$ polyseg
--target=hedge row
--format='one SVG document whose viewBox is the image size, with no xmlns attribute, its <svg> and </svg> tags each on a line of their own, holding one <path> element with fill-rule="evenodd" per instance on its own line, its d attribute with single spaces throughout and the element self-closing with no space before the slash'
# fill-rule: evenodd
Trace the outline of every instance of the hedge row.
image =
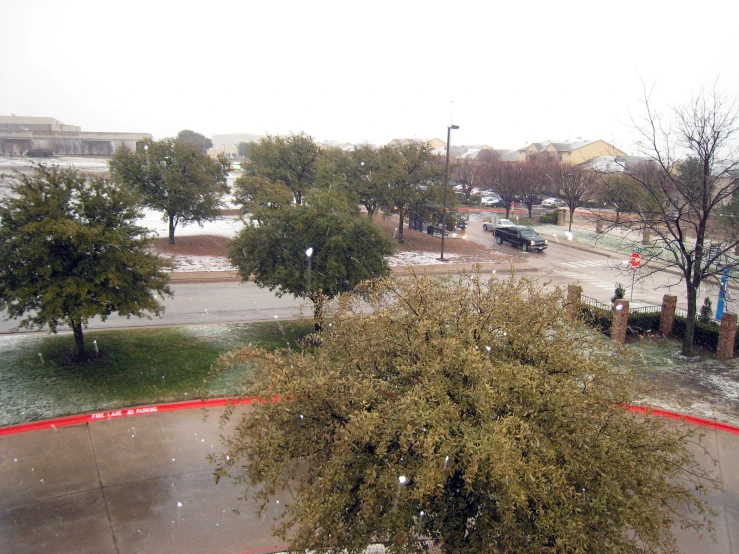
<svg viewBox="0 0 739 554">
<path fill-rule="evenodd" d="M 581 311 L 585 322 L 605 333 L 609 333 L 612 325 L 612 311 L 585 305 Z M 718 347 L 719 327 L 716 323 L 703 323 L 696 321 L 694 332 L 694 344 L 704 346 L 714 350 Z M 659 311 L 649 313 L 635 313 L 629 315 L 628 325 L 633 329 L 643 332 L 651 331 L 655 332 L 659 330 L 660 315 Z M 686 321 L 684 317 L 676 316 L 671 335 L 680 338 L 684 336 Z M 735 342 L 735 351 L 739 349 L 739 332 Z"/>
</svg>

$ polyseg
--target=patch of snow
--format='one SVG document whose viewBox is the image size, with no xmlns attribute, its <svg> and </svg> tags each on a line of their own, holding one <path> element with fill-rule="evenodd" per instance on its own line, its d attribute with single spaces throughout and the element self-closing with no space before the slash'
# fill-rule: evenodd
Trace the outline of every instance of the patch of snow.
<svg viewBox="0 0 739 554">
<path fill-rule="evenodd" d="M 174 263 L 174 272 L 197 272 L 232 271 L 235 269 L 226 257 L 210 256 L 191 256 L 173 255 L 172 259 Z"/>
<path fill-rule="evenodd" d="M 400 252 L 392 256 L 387 258 L 388 263 L 391 267 L 412 265 L 414 266 L 433 265 L 444 264 L 439 259 L 439 253 L 435 252 Z M 445 254 L 445 260 L 447 259 L 451 260 L 460 256 L 453 254 Z"/>
<path fill-rule="evenodd" d="M 238 216 L 224 216 L 210 222 L 204 222 L 202 226 L 195 224 L 186 224 L 180 223 L 175 230 L 175 237 L 180 236 L 213 235 L 231 238 L 235 236 L 240 231 L 244 224 L 243 220 Z M 138 225 L 148 228 L 156 235 L 160 237 L 168 237 L 168 222 L 162 219 L 162 213 L 146 209 L 142 218 L 137 221 Z"/>
</svg>

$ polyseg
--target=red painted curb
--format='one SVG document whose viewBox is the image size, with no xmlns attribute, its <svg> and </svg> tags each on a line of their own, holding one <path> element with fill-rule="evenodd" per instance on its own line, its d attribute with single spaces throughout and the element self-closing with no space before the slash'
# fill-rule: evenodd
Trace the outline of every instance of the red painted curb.
<svg viewBox="0 0 739 554">
<path fill-rule="evenodd" d="M 630 411 L 658 417 L 663 417 L 692 424 L 695 425 L 710 428 L 727 432 L 734 434 L 739 434 L 739 427 L 732 425 L 715 421 L 660 409 L 651 408 L 643 406 L 627 405 L 621 406 Z"/>
<path fill-rule="evenodd" d="M 198 409 L 223 406 L 230 403 L 235 404 L 249 404 L 263 400 L 255 397 L 241 399 L 225 398 L 176 402 L 158 405 L 141 406 L 133 408 L 127 408 L 77 415 L 21 424 L 5 427 L 0 427 L 0 436 L 38 430 L 75 425 L 98 421 L 155 413 L 160 413 L 198 408 Z"/>
<path fill-rule="evenodd" d="M 249 404 L 264 400 L 256 397 L 251 397 L 242 399 L 224 398 L 186 401 L 155 405 L 135 407 L 57 418 L 5 427 L 0 427 L 0 436 L 52 428 L 68 426 L 124 417 L 167 412 L 198 408 L 219 407 L 230 403 L 235 404 Z M 723 431 L 739 435 L 739 427 L 733 425 L 665 410 L 633 405 L 623 405 L 622 407 L 630 411 L 658 417 L 663 417 L 696 425 Z M 272 401 L 279 399 L 275 397 Z"/>
</svg>

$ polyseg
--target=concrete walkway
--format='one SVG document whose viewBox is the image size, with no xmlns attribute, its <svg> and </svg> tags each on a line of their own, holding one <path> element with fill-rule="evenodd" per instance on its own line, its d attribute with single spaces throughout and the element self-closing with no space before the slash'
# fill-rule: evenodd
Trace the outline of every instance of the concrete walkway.
<svg viewBox="0 0 739 554">
<path fill-rule="evenodd" d="M 215 486 L 206 454 L 220 451 L 218 417 L 222 409 L 210 409 L 204 422 L 203 411 L 197 409 L 96 421 L 85 424 L 0 436 L 0 552 L 7 554 L 41 552 L 112 554 L 144 553 L 264 553 L 281 551 L 281 542 L 270 535 L 271 521 L 281 508 L 276 502 L 261 519 L 256 516 L 253 504 L 236 502 L 237 492 L 227 481 Z M 708 499 L 719 515 L 714 519 L 716 542 L 688 531 L 675 530 L 683 553 L 739 554 L 739 434 L 707 429 L 702 444 L 718 463 L 713 470 L 723 483 L 723 490 L 712 491 Z M 706 467 L 713 467 L 710 456 L 700 456 Z"/>
</svg>

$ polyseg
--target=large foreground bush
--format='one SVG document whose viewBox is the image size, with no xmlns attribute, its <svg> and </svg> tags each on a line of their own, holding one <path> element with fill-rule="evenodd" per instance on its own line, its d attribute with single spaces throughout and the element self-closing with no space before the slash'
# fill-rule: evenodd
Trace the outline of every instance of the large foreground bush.
<svg viewBox="0 0 739 554">
<path fill-rule="evenodd" d="M 705 507 L 693 485 L 699 469 L 685 449 L 682 434 L 658 420 L 634 415 L 618 406 L 631 400 L 629 375 L 605 338 L 583 324 L 564 320 L 561 291 L 545 292 L 527 278 L 485 281 L 475 274 L 439 279 L 420 275 L 366 285 L 363 297 L 345 297 L 323 332 L 315 336 L 316 350 L 273 353 L 247 346 L 222 360 L 225 366 L 256 359 L 260 367 L 247 393 L 280 401 L 261 403 L 248 413 L 226 441 L 227 452 L 213 458 L 217 478 L 231 477 L 263 505 L 289 483 L 296 496 L 284 512 L 276 530 L 297 551 L 360 553 L 371 542 L 384 542 L 392 552 L 418 552 L 434 541 L 447 553 L 528 552 L 675 552 L 670 528 L 674 521 L 699 527 Z M 683 515 L 692 506 L 697 519 Z"/>
</svg>

